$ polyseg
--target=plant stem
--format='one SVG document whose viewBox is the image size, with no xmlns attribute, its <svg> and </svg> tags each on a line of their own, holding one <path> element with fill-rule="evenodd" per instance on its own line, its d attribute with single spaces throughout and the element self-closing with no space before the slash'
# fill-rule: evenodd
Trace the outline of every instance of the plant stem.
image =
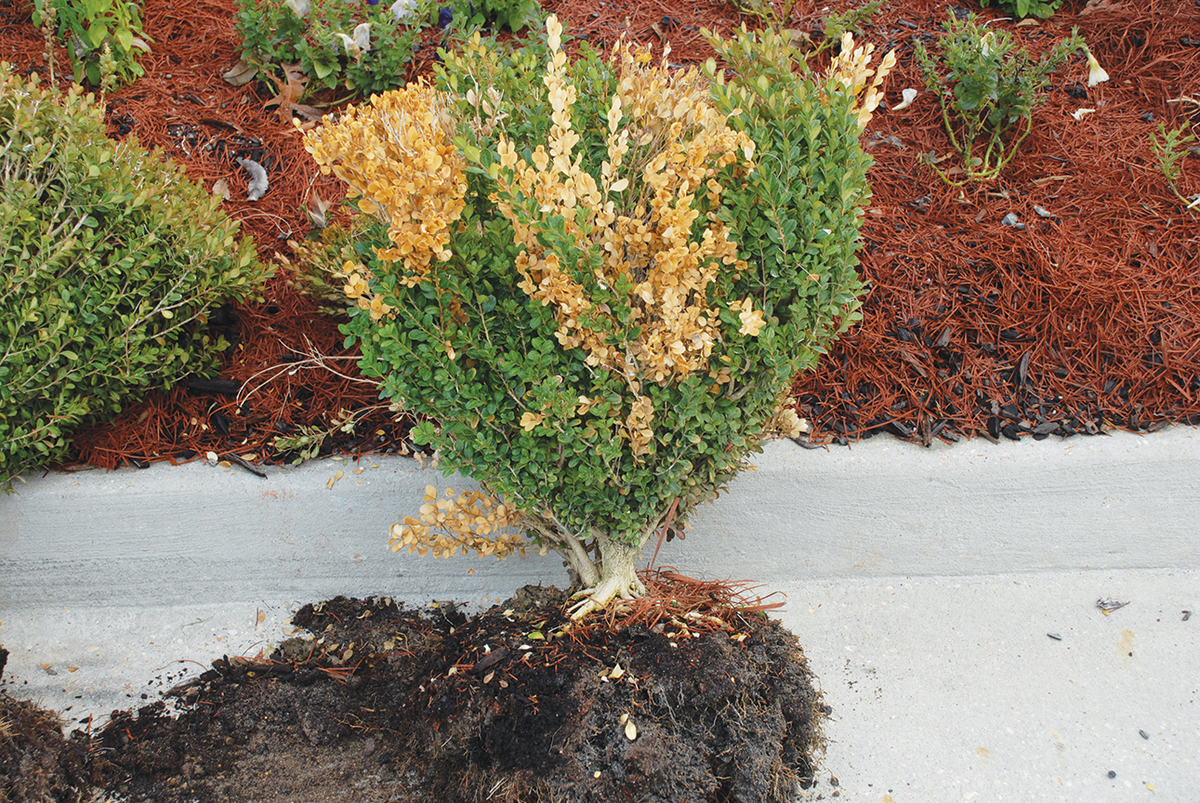
<svg viewBox="0 0 1200 803">
<path fill-rule="evenodd" d="M 573 598 L 582 600 L 572 608 L 572 619 L 579 620 L 591 613 L 604 607 L 615 598 L 630 599 L 643 595 L 646 589 L 636 574 L 635 562 L 641 551 L 641 546 L 598 535 L 597 539 L 601 554 L 601 574 L 598 584 L 591 588 L 580 591 Z"/>
</svg>

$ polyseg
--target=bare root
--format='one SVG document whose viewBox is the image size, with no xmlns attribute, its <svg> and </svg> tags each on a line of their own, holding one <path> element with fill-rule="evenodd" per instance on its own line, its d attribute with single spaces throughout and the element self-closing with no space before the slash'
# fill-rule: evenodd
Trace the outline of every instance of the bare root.
<svg viewBox="0 0 1200 803">
<path fill-rule="evenodd" d="M 635 561 L 640 552 L 640 547 L 625 543 L 603 539 L 599 541 L 602 558 L 602 572 L 596 584 L 573 595 L 572 599 L 580 600 L 571 609 L 571 618 L 577 621 L 603 608 L 616 599 L 634 599 L 645 595 L 646 589 L 635 569 Z"/>
</svg>

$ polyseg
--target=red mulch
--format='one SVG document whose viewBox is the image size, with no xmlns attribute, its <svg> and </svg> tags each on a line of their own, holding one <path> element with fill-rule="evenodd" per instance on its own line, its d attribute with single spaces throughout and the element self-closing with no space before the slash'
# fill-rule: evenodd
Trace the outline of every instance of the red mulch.
<svg viewBox="0 0 1200 803">
<path fill-rule="evenodd" d="M 1000 179 L 981 186 L 947 187 L 917 157 L 949 149 L 935 102 L 923 89 L 912 56 L 911 39 L 939 32 L 952 4 L 930 0 L 893 0 L 861 27 L 881 53 L 895 46 L 900 65 L 888 82 L 887 105 L 895 105 L 904 86 L 923 90 L 914 106 L 899 112 L 880 110 L 863 136 L 875 163 L 860 266 L 872 285 L 861 324 L 835 346 L 817 371 L 796 380 L 799 413 L 813 422 L 813 442 L 846 441 L 884 431 L 923 442 L 974 435 L 1040 438 L 1113 428 L 1153 430 L 1174 422 L 1200 423 L 1200 291 L 1197 217 L 1184 212 L 1155 166 L 1148 140 L 1159 124 L 1200 126 L 1200 105 L 1169 100 L 1200 95 L 1200 8 L 1190 0 L 1122 0 L 1090 14 L 1082 0 L 1068 0 L 1055 18 L 1027 28 L 1000 21 L 1036 54 L 1077 25 L 1113 80 L 1088 90 L 1082 58 L 1055 74 L 1048 102 L 1036 111 L 1034 131 Z M 337 182 L 320 176 L 291 127 L 263 105 L 275 92 L 226 84 L 220 77 L 240 56 L 231 0 L 198 0 L 184 4 L 147 0 L 144 17 L 154 52 L 141 60 L 147 76 L 108 98 L 110 133 L 163 149 L 208 187 L 225 178 L 233 195 L 224 207 L 253 236 L 266 259 L 310 231 L 306 208 L 314 192 L 327 201 L 342 195 Z M 269 284 L 262 302 L 242 305 L 217 318 L 232 344 L 219 376 L 244 386 L 241 397 L 177 388 L 132 406 L 115 421 L 76 433 L 74 460 L 109 468 L 128 462 L 187 458 L 210 451 L 272 457 L 272 439 L 375 402 L 371 386 L 354 381 L 353 351 L 344 350 L 336 321 L 328 319 L 280 273 Z M 622 35 L 656 44 L 670 40 L 673 61 L 692 64 L 712 55 L 698 29 L 727 31 L 744 21 L 733 2 L 600 2 L 546 2 L 573 34 L 604 46 Z M 0 0 L 0 57 L 23 71 L 47 73 L 42 38 L 29 22 L 30 0 Z M 407 426 L 378 411 L 331 445 L 353 451 L 402 451 Z M 237 156 L 254 158 L 270 171 L 270 191 L 260 202 L 247 202 Z M 826 6 L 799 0 L 792 26 L 817 35 Z M 312 350 L 341 360 L 342 375 L 292 364 Z M 1182 192 L 1200 192 L 1200 159 L 1182 159 Z M 411 65 L 411 78 L 429 67 L 438 39 L 431 32 Z M 1011 212 L 1027 227 L 1023 232 L 1000 223 Z M 1077 122 L 1069 114 L 1082 106 L 1097 111 Z M 57 72 L 69 74 L 69 61 L 60 47 Z"/>
</svg>

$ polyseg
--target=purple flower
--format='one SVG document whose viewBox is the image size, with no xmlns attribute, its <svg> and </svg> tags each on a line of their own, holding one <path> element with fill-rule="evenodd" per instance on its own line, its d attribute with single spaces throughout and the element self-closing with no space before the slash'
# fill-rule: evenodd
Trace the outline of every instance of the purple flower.
<svg viewBox="0 0 1200 803">
<path fill-rule="evenodd" d="M 453 17 L 451 7 L 442 7 L 439 12 L 438 24 L 441 29 L 447 28 L 451 24 Z"/>
</svg>

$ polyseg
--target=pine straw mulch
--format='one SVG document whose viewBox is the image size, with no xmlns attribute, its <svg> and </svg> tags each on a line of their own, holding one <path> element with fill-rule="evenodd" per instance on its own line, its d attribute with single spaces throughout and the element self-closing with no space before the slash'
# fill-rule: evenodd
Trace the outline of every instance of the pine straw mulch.
<svg viewBox="0 0 1200 803">
<path fill-rule="evenodd" d="M 996 182 L 961 188 L 944 185 L 918 156 L 949 149 L 934 99 L 925 92 L 905 111 L 880 110 L 863 137 L 875 163 L 860 266 L 871 284 L 861 324 L 835 345 L 818 370 L 795 381 L 799 414 L 812 422 L 811 443 L 845 442 L 883 432 L 925 443 L 968 436 L 1041 438 L 1119 428 L 1150 432 L 1173 422 L 1200 423 L 1200 306 L 1196 218 L 1184 212 L 1154 165 L 1148 138 L 1160 122 L 1172 127 L 1199 122 L 1200 64 L 1200 8 L 1189 0 L 1124 0 L 1094 8 L 1069 0 L 1055 17 L 1038 25 L 1018 26 L 984 10 L 1037 54 L 1077 24 L 1113 80 L 1089 89 L 1082 58 L 1059 72 L 1020 155 Z M 76 437 L 72 462 L 108 468 L 215 452 L 275 461 L 274 438 L 330 425 L 342 410 L 362 414 L 354 432 L 328 437 L 321 452 L 405 452 L 408 423 L 377 407 L 374 386 L 362 381 L 336 327 L 282 270 L 268 285 L 264 301 L 224 310 L 212 320 L 231 343 L 217 383 L 187 383 L 131 406 L 113 421 L 84 428 Z M 225 205 L 268 259 L 311 230 L 307 207 L 342 197 L 337 182 L 319 175 L 294 132 L 266 102 L 275 93 L 260 86 L 232 87 L 220 77 L 240 56 L 231 0 L 198 0 L 181 13 L 164 0 L 148 0 L 144 20 L 155 50 L 142 61 L 148 75 L 108 98 L 111 135 L 133 135 L 184 163 L 192 177 L 210 187 L 224 178 L 233 194 Z M 732 2 L 659 0 L 651 3 L 547 2 L 573 33 L 603 47 L 624 35 L 656 45 L 668 40 L 677 63 L 697 63 L 712 55 L 699 29 L 729 30 L 745 20 Z M 896 47 L 900 65 L 887 84 L 890 106 L 904 86 L 923 89 L 911 53 L 915 36 L 929 42 L 955 5 L 931 0 L 894 0 L 860 27 L 881 52 Z M 42 39 L 29 22 L 29 0 L 0 2 L 0 56 L 24 71 L 47 73 Z M 236 156 L 251 157 L 269 169 L 270 191 L 260 202 L 246 202 Z M 827 7 L 801 0 L 793 13 L 793 28 L 818 36 Z M 409 79 L 428 71 L 441 39 L 428 32 L 409 66 Z M 1200 162 L 1194 152 L 1182 161 L 1182 192 L 1200 192 Z M 1025 230 L 1001 224 L 1008 214 L 1016 214 Z M 1096 109 L 1078 122 L 1070 114 L 1079 108 Z M 60 74 L 68 63 L 61 48 L 57 60 Z"/>
<path fill-rule="evenodd" d="M 443 803 L 490 801 L 791 801 L 798 785 L 811 785 L 822 743 L 818 725 L 824 710 L 797 640 L 761 612 L 773 606 L 738 584 L 697 582 L 665 569 L 643 574 L 649 596 L 604 618 L 568 624 L 565 593 L 528 585 L 503 604 L 469 619 L 448 602 L 423 610 L 407 609 L 388 599 L 353 600 L 341 597 L 298 610 L 292 623 L 308 632 L 255 657 L 226 657 L 137 712 L 115 712 L 104 728 L 63 739 L 54 718 L 41 712 L 33 735 L 25 729 L 32 707 L 0 693 L 0 800 L 85 801 L 94 787 L 119 800 L 187 803 L 393 801 Z"/>
</svg>

